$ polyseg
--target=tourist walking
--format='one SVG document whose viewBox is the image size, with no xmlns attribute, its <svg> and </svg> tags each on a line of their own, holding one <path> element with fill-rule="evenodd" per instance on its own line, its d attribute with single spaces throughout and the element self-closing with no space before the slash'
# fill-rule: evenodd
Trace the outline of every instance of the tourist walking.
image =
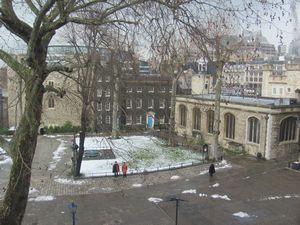
<svg viewBox="0 0 300 225">
<path fill-rule="evenodd" d="M 212 163 L 209 168 L 209 173 L 211 177 L 212 177 L 215 172 L 215 167 L 213 163 Z"/>
<path fill-rule="evenodd" d="M 120 170 L 119 167 L 119 165 L 116 160 L 115 163 L 113 165 L 113 171 L 111 172 L 113 172 L 115 177 L 118 177 L 118 174 Z"/>
<path fill-rule="evenodd" d="M 123 161 L 122 168 L 123 177 L 127 177 L 127 171 L 128 167 L 125 161 L 124 163 Z"/>
</svg>

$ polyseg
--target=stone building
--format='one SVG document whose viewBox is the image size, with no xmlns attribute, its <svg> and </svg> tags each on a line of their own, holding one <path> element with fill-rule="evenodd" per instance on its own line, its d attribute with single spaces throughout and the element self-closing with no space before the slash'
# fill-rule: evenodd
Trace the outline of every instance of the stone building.
<svg viewBox="0 0 300 225">
<path fill-rule="evenodd" d="M 99 78 L 97 84 L 96 110 L 97 130 L 99 132 L 107 131 L 110 132 L 112 128 L 114 96 L 115 92 L 117 96 L 117 121 L 118 127 L 122 130 L 143 130 L 147 128 L 153 128 L 155 125 L 163 127 L 168 123 L 170 112 L 170 104 L 172 79 L 167 76 L 162 76 L 159 74 L 151 74 L 144 62 L 143 61 L 138 73 L 123 73 L 118 80 L 117 91 L 116 90 L 116 80 L 108 69 L 106 73 L 99 73 Z"/>
<path fill-rule="evenodd" d="M 77 97 L 72 94 L 76 89 L 76 84 L 59 73 L 53 71 L 48 77 L 44 83 L 44 86 L 50 85 L 56 88 L 62 88 L 66 90 L 66 95 L 62 97 L 53 92 L 45 92 L 43 100 L 43 108 L 41 122 L 41 127 L 48 126 L 62 126 L 66 121 L 70 121 L 74 125 L 79 125 L 80 120 L 80 116 L 79 112 L 81 104 Z M 12 69 L 8 67 L 7 69 L 8 73 L 8 85 L 9 125 L 11 127 L 17 127 L 25 106 L 24 83 L 16 73 Z"/>
<path fill-rule="evenodd" d="M 298 98 L 299 94 L 300 86 L 300 63 L 287 63 L 285 62 L 281 64 L 268 64 L 264 65 L 264 79 L 262 85 L 262 96 L 266 97 L 287 98 Z"/>
<path fill-rule="evenodd" d="M 260 154 L 267 159 L 277 158 L 299 150 L 299 132 L 300 108 L 300 104 L 290 104 L 290 101 L 281 101 L 280 99 L 264 98 L 256 98 L 233 96 L 223 96 L 221 101 L 220 128 L 219 142 L 222 147 L 233 150 L 244 151 L 252 155 L 256 156 Z M 175 115 L 176 127 L 176 132 L 180 135 L 187 137 L 188 139 L 199 138 L 206 143 L 211 145 L 214 119 L 214 95 L 206 94 L 197 94 L 188 96 L 176 96 L 176 111 Z"/>
<path fill-rule="evenodd" d="M 7 70 L 4 66 L 3 68 L 0 68 L 0 128 L 8 128 L 8 107 L 7 88 Z"/>
</svg>

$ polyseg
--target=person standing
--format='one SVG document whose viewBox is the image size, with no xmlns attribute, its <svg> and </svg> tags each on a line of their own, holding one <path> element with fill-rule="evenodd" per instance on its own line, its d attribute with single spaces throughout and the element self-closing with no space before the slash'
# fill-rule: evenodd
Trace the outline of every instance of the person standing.
<svg viewBox="0 0 300 225">
<path fill-rule="evenodd" d="M 212 177 L 215 172 L 215 167 L 213 163 L 212 163 L 209 168 L 209 173 L 211 177 Z"/>
<path fill-rule="evenodd" d="M 122 168 L 123 177 L 127 177 L 127 171 L 128 167 L 125 161 L 124 163 L 123 161 Z"/>
<path fill-rule="evenodd" d="M 115 177 L 118 177 L 119 169 L 119 165 L 116 160 L 115 163 L 113 165 L 113 172 Z"/>
</svg>

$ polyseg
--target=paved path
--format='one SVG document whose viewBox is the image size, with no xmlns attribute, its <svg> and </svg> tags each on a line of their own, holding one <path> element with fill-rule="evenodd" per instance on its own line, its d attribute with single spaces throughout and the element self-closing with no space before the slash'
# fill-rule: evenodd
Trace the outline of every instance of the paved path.
<svg viewBox="0 0 300 225">
<path fill-rule="evenodd" d="M 58 161 L 54 169 L 49 170 L 53 165 L 52 155 L 54 150 L 62 146 L 63 141 L 70 141 L 71 137 L 56 138 L 39 137 L 39 142 L 33 165 L 32 188 L 29 201 L 23 225 L 58 225 L 71 224 L 71 217 L 67 206 L 72 200 L 78 204 L 76 225 L 165 225 L 174 224 L 175 212 L 175 203 L 167 200 L 174 196 L 188 200 L 181 203 L 179 210 L 179 220 L 178 225 L 202 224 L 227 225 L 241 224 L 300 225 L 300 219 L 299 209 L 300 205 L 300 173 L 285 168 L 288 160 L 270 161 L 257 160 L 253 157 L 241 156 L 227 159 L 232 167 L 218 170 L 213 178 L 202 172 L 207 170 L 208 165 L 197 166 L 193 167 L 156 173 L 143 174 L 116 178 L 108 177 L 88 179 L 76 181 L 72 184 L 64 184 L 55 179 L 71 179 L 69 172 L 70 166 L 71 149 L 67 149 L 66 153 L 62 156 L 62 160 Z M 53 196 L 53 201 L 36 201 L 39 196 Z M 160 198 L 162 202 L 155 204 L 149 201 L 150 197 Z M 245 217 L 234 216 L 233 213 L 239 213 Z M 182 194 L 183 190 L 192 193 Z"/>
</svg>

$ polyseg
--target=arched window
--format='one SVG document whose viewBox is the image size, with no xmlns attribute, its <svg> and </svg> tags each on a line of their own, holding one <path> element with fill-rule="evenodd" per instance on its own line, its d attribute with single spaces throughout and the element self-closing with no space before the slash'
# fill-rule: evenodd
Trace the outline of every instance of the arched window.
<svg viewBox="0 0 300 225">
<path fill-rule="evenodd" d="M 200 120 L 201 122 L 201 113 L 199 108 L 194 108 L 193 111 L 193 129 L 198 130 L 200 130 L 201 125 Z"/>
<path fill-rule="evenodd" d="M 249 142 L 258 143 L 260 142 L 260 123 L 258 119 L 254 117 L 250 117 L 248 120 L 248 140 Z"/>
<path fill-rule="evenodd" d="M 179 109 L 180 113 L 179 112 L 180 118 L 180 125 L 182 126 L 186 126 L 187 114 L 187 110 L 185 106 L 184 105 L 180 105 Z"/>
<path fill-rule="evenodd" d="M 54 103 L 54 97 L 53 96 L 49 96 L 48 101 L 48 108 L 54 108 L 55 104 Z"/>
<path fill-rule="evenodd" d="M 212 134 L 213 133 L 214 119 L 214 111 L 212 110 L 208 110 L 207 113 L 207 132 Z"/>
<path fill-rule="evenodd" d="M 295 140 L 296 138 L 296 118 L 294 117 L 288 117 L 281 122 L 280 127 L 280 132 L 279 141 L 288 141 Z"/>
<path fill-rule="evenodd" d="M 225 137 L 230 139 L 234 139 L 235 137 L 235 118 L 233 114 L 229 113 L 228 113 L 226 114 L 225 115 Z"/>
</svg>

